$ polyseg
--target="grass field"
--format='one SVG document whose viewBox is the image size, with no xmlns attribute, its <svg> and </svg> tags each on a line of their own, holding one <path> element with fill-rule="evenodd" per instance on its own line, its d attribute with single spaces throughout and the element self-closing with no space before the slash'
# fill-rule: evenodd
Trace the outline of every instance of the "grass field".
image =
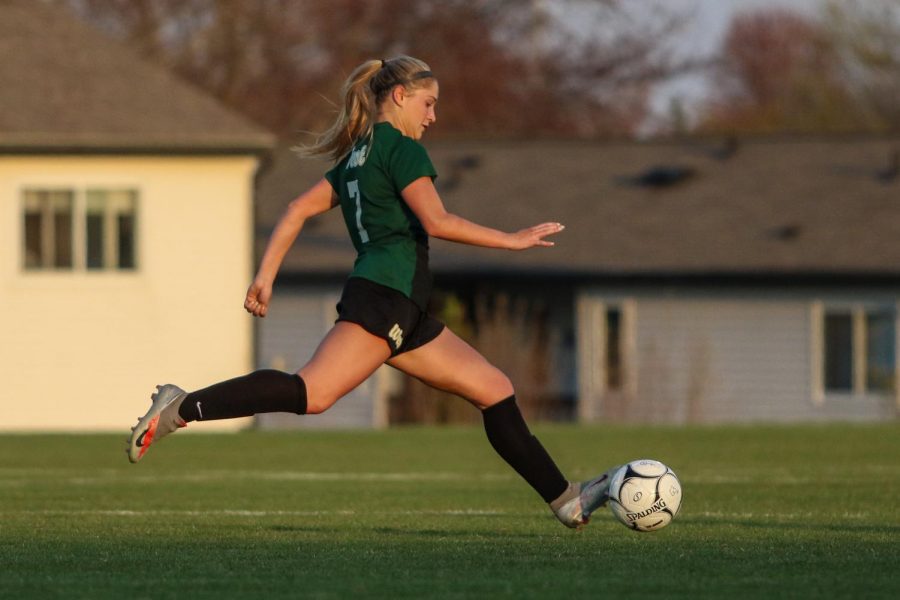
<svg viewBox="0 0 900 600">
<path fill-rule="evenodd" d="M 537 496 L 496 457 L 479 429 L 400 429 L 383 432 L 245 433 L 234 435 L 179 434 L 163 441 L 137 466 L 126 462 L 123 436 L 0 436 L 0 598 L 220 598 L 224 597 L 381 598 L 895 598 L 900 597 L 900 425 L 768 427 L 646 428 L 543 426 L 535 430 L 569 476 L 585 479 L 609 464 L 644 457 L 659 458 L 677 470 L 684 487 L 684 503 L 678 519 L 666 529 L 645 535 L 627 530 L 603 510 L 585 531 L 576 534 L 558 524 Z"/>
</svg>

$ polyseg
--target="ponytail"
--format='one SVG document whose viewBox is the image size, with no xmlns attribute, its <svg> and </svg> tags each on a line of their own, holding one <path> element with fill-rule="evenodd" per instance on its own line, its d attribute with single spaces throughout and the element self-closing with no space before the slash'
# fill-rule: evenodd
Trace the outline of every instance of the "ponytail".
<svg viewBox="0 0 900 600">
<path fill-rule="evenodd" d="M 396 85 L 403 85 L 408 88 L 422 87 L 426 81 L 434 78 L 428 67 L 423 61 L 407 56 L 402 56 L 387 60 L 369 60 L 358 66 L 344 83 L 341 92 L 342 101 L 339 114 L 334 123 L 310 146 L 298 146 L 297 151 L 304 156 L 327 156 L 336 162 L 342 159 L 359 139 L 371 136 L 378 107 L 385 100 Z"/>
</svg>

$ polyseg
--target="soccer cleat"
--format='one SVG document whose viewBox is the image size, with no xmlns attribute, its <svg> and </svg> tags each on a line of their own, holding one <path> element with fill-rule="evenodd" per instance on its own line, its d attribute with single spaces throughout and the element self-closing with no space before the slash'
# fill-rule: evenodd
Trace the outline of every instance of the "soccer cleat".
<svg viewBox="0 0 900 600">
<path fill-rule="evenodd" d="M 588 523 L 593 512 L 607 503 L 610 483 L 613 476 L 622 466 L 616 466 L 597 477 L 591 480 L 577 484 L 577 494 L 572 489 L 572 497 L 568 499 L 558 508 L 553 508 L 554 513 L 561 522 L 569 528 L 580 529 Z"/>
<path fill-rule="evenodd" d="M 177 386 L 170 384 L 156 387 L 158 392 L 151 395 L 152 403 L 150 409 L 144 416 L 139 418 L 137 425 L 131 429 L 131 435 L 128 441 L 127 455 L 131 463 L 136 463 L 141 459 L 151 444 L 180 428 L 185 427 L 187 423 L 178 415 L 178 410 L 187 393 Z"/>
</svg>

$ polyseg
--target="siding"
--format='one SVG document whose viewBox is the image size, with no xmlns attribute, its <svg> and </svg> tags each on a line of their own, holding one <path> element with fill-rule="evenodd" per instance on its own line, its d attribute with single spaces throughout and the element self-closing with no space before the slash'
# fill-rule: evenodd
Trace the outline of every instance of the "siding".
<svg viewBox="0 0 900 600">
<path fill-rule="evenodd" d="M 654 420 L 707 422 L 761 420 L 794 420 L 806 417 L 812 408 L 808 352 L 810 335 L 807 304 L 800 302 L 742 301 L 738 300 L 644 300 L 639 303 L 637 323 L 638 396 Z"/>
<path fill-rule="evenodd" d="M 0 399 L 0 429 L 28 431 L 126 431 L 147 410 L 154 385 L 173 381 L 190 391 L 252 369 L 252 326 L 241 306 L 252 264 L 251 182 L 258 162 L 252 157 L 221 157 L 5 156 L 0 159 L 0 378 L 4 386 Z M 80 267 L 69 270 L 28 271 L 23 269 L 22 190 L 32 188 L 85 190 L 93 188 L 132 189 L 138 191 L 137 269 L 130 271 L 90 271 Z M 189 428 L 188 432 L 239 428 L 247 424 L 243 419 L 217 421 Z"/>
<path fill-rule="evenodd" d="M 815 303 L 837 295 L 822 290 L 808 295 L 793 293 L 734 293 L 733 297 L 716 291 L 658 295 L 643 290 L 637 298 L 620 289 L 614 295 L 600 291 L 589 292 L 581 298 L 580 319 L 591 313 L 590 307 L 630 298 L 635 308 L 632 337 L 624 341 L 635 349 L 629 370 L 636 374 L 626 394 L 611 394 L 595 384 L 579 387 L 594 396 L 581 403 L 592 418 L 658 423 L 773 422 L 854 420 L 867 421 L 890 418 L 896 411 L 893 398 L 862 394 L 828 395 L 817 400 L 813 385 L 816 347 L 813 314 Z M 578 351 L 588 365 L 604 353 L 592 347 L 603 342 L 603 335 L 584 336 Z M 582 377 L 592 377 L 589 369 L 580 371 Z"/>
<path fill-rule="evenodd" d="M 277 287 L 267 318 L 259 320 L 257 326 L 258 368 L 272 368 L 292 372 L 296 371 L 311 358 L 320 341 L 332 326 L 336 317 L 335 306 L 340 296 L 341 286 L 293 287 Z M 388 367 L 382 367 L 375 374 L 325 412 L 318 415 L 299 416 L 285 413 L 262 414 L 256 417 L 257 426 L 267 429 L 379 427 L 386 425 L 385 402 L 394 379 L 394 371 Z"/>
</svg>

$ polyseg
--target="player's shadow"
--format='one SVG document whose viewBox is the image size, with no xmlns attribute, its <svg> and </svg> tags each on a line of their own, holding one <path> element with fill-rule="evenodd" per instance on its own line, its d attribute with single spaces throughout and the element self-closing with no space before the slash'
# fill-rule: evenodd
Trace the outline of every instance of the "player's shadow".
<svg viewBox="0 0 900 600">
<path fill-rule="evenodd" d="M 403 537 L 416 536 L 430 538 L 469 538 L 489 535 L 490 533 L 483 530 L 467 530 L 417 529 L 412 528 L 408 529 L 387 527 L 374 527 L 370 530 L 380 535 Z M 519 533 L 506 531 L 502 533 L 504 538 L 533 538 L 538 534 L 523 532 Z"/>
<path fill-rule="evenodd" d="M 336 527 L 314 526 L 305 526 L 283 525 L 275 525 L 265 528 L 271 531 L 285 533 L 314 533 L 318 534 L 323 533 L 332 533 L 336 531 Z"/>
<path fill-rule="evenodd" d="M 381 536 L 402 537 L 408 537 L 412 536 L 428 538 L 469 538 L 487 535 L 489 533 L 482 530 L 459 530 L 404 528 L 388 527 L 370 527 L 365 529 Z M 300 534 L 304 533 L 317 534 L 338 532 L 338 527 L 301 525 L 273 525 L 265 528 L 272 532 Z M 523 532 L 519 533 L 506 531 L 502 534 L 504 538 L 513 538 L 532 539 L 543 534 L 539 532 Z"/>
</svg>

